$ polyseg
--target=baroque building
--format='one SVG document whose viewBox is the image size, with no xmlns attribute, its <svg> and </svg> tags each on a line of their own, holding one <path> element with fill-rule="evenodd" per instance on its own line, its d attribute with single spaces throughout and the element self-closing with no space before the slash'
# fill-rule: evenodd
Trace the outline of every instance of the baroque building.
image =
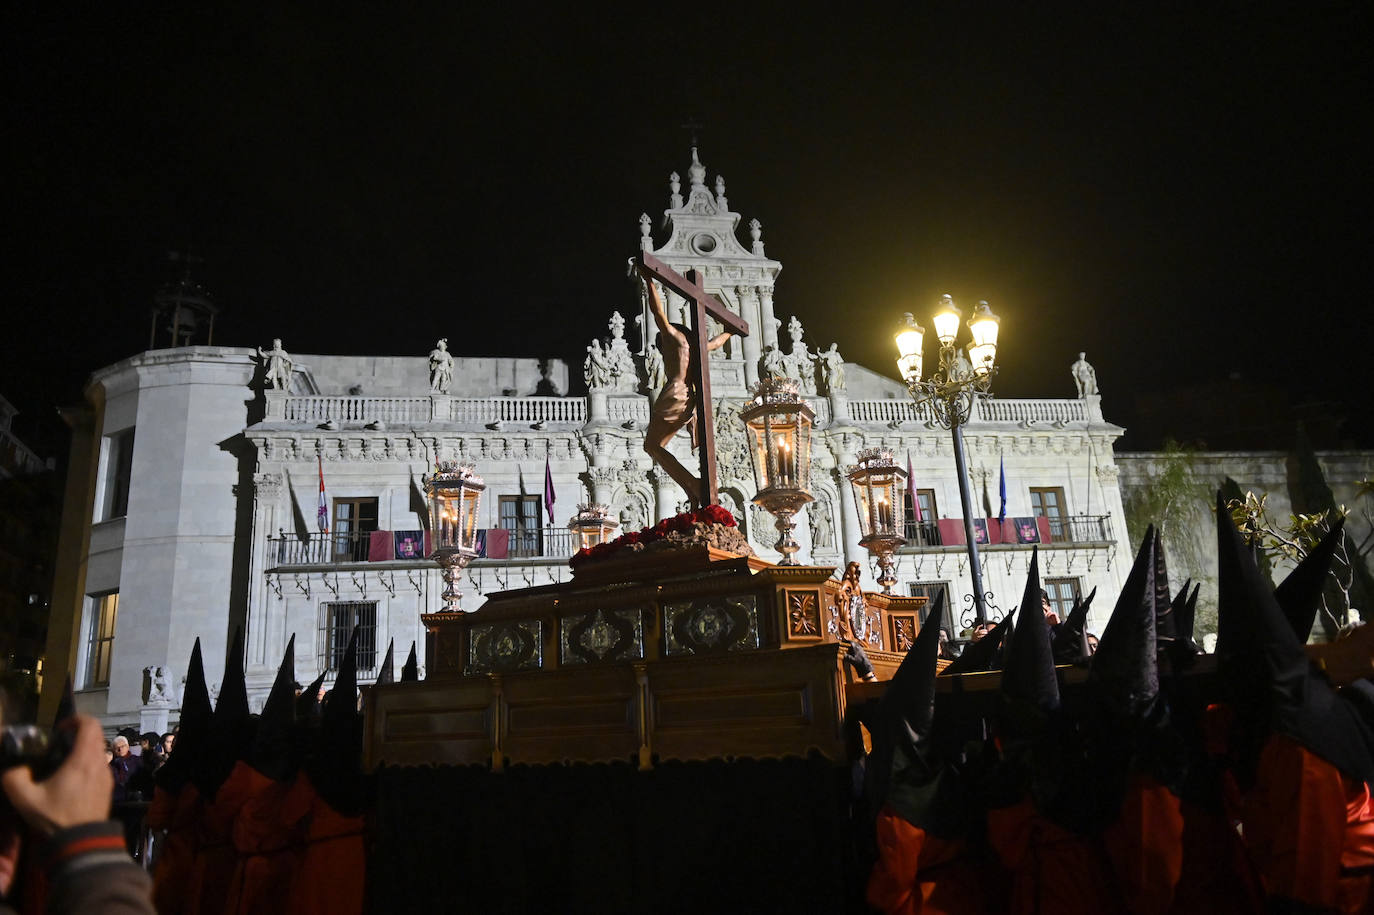
<svg viewBox="0 0 1374 915">
<path fill-rule="evenodd" d="M 69 411 L 73 442 L 48 652 L 50 676 L 73 675 L 80 707 L 112 724 L 159 728 L 177 716 L 181 674 L 195 638 L 202 638 L 208 681 L 217 684 L 234 627 L 245 628 L 250 695 L 260 704 L 293 633 L 300 681 L 333 668 L 354 624 L 364 628 L 360 680 L 375 678 L 387 644 L 395 640 L 397 668 L 414 640 L 424 668 L 422 613 L 439 609 L 442 586 L 436 564 L 424 558 L 424 476 L 440 460 L 470 460 L 484 479 L 485 554 L 462 572 L 463 607 L 479 612 L 486 593 L 565 580 L 573 539 L 565 526 L 581 502 L 603 503 L 631 531 L 678 512 L 686 496 L 642 451 L 643 434 L 662 371 L 647 305 L 641 299 L 608 314 L 586 315 L 585 395 L 570 396 L 570 366 L 555 360 L 452 356 L 441 343 L 428 356 L 326 355 L 230 346 L 180 345 L 147 351 L 92 374 L 83 410 Z M 638 244 L 679 272 L 697 269 L 708 289 L 753 330 L 711 354 L 721 498 L 762 557 L 775 559 L 773 518 L 750 503 L 755 490 L 739 412 L 761 371 L 794 376 L 816 413 L 812 482 L 815 501 L 797 520 L 801 562 L 839 567 L 858 561 L 870 589 L 874 580 L 845 473 L 863 448 L 884 447 L 913 469 L 913 505 L 896 568 L 901 593 L 947 592 L 960 628 L 971 624 L 971 586 L 950 434 L 889 375 L 844 361 L 837 347 L 810 352 L 800 318 L 780 309 L 777 292 L 782 265 L 765 254 L 761 225 L 732 210 L 722 177 L 711 182 L 694 148 L 685 183 L 673 172 L 661 220 L 638 217 Z M 988 506 L 982 577 L 995 607 L 1018 604 L 1032 551 L 1013 525 L 1040 542 L 1041 576 L 1060 611 L 1095 587 L 1114 597 L 1131 562 L 1113 446 L 1123 429 L 1104 420 L 1098 394 L 1069 399 L 979 400 L 965 432 L 976 504 Z M 671 445 L 681 461 L 693 465 L 685 429 Z M 1005 532 L 997 520 L 1001 465 L 1007 493 Z M 682 301 L 664 296 L 670 320 L 682 320 Z M 1099 599 L 1091 623 L 1100 626 L 1112 604 Z M 555 497 L 551 516 L 545 502 L 546 467 Z"/>
</svg>

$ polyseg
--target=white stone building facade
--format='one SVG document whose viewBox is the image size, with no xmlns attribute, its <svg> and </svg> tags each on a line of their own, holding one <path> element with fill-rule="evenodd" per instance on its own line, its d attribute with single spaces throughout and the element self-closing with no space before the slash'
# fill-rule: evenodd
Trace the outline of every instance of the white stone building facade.
<svg viewBox="0 0 1374 915">
<path fill-rule="evenodd" d="M 93 373 L 87 388 L 87 410 L 72 417 L 74 437 L 48 662 L 51 683 L 72 672 L 80 706 L 114 725 L 160 726 L 175 718 L 180 680 L 195 637 L 203 640 L 208 680 L 217 685 L 233 628 L 245 627 L 250 695 L 261 703 L 288 638 L 295 634 L 298 679 L 305 682 L 331 663 L 353 621 L 370 628 L 361 680 L 371 679 L 388 642 L 395 639 L 398 669 L 413 640 L 425 658 L 420 613 L 439 609 L 442 585 L 434 562 L 395 556 L 396 532 L 420 532 L 426 524 L 422 478 L 441 459 L 469 459 L 486 482 L 483 527 L 508 532 L 505 555 L 478 559 L 462 574 L 463 607 L 478 612 L 486 592 L 566 580 L 572 540 L 565 527 L 580 502 L 605 502 L 630 530 L 678 512 L 686 497 L 641 449 L 655 382 L 651 319 L 642 301 L 630 301 L 617 313 L 585 316 L 584 334 L 597 337 L 584 368 L 586 396 L 569 396 L 568 366 L 548 360 L 454 358 L 451 382 L 434 391 L 428 357 L 293 354 L 289 388 L 271 390 L 256 347 L 186 347 L 146 352 Z M 828 371 L 805 345 L 799 320 L 780 321 L 775 293 L 782 264 L 766 257 L 758 222 L 747 223 L 745 242 L 720 180 L 710 186 L 694 149 L 685 186 L 675 173 L 661 224 L 640 216 L 638 244 L 680 272 L 697 268 L 709 288 L 754 331 L 712 354 L 721 503 L 735 513 L 758 553 L 775 560 L 773 519 L 749 503 L 755 489 L 738 412 L 765 359 L 780 360 L 815 409 L 812 509 L 796 519 L 801 562 L 838 566 L 858 560 L 872 588 L 874 566 L 859 544 L 857 513 L 844 472 L 863 448 L 884 447 L 912 467 L 925 523 L 907 519 L 908 546 L 897 556 L 898 591 L 925 593 L 944 588 L 966 624 L 972 595 L 950 435 L 890 376 L 851 364 Z M 1095 588 L 1114 598 L 1132 559 L 1113 447 L 1123 429 L 1105 421 L 1097 394 L 1077 399 L 980 400 L 965 431 L 975 504 L 998 515 L 999 464 L 1005 463 L 1008 518 L 1042 516 L 1041 573 L 1059 603 Z M 981 548 L 984 586 L 1000 609 L 1018 604 L 1031 552 L 1030 545 L 992 543 Z M 315 521 L 321 471 L 327 495 L 331 534 L 321 535 Z M 557 495 L 552 518 L 542 505 L 546 465 Z M 695 466 L 685 430 L 673 444 L 684 465 Z M 680 320 L 682 303 L 668 295 L 669 318 Z M 1110 611 L 1110 599 L 1096 602 L 1095 624 Z"/>
</svg>

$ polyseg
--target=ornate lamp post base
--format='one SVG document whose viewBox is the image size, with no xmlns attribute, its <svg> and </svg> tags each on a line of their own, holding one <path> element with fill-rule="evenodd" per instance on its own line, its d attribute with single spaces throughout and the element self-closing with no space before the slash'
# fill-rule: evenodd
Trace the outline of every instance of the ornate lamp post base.
<svg viewBox="0 0 1374 915">
<path fill-rule="evenodd" d="M 885 594 L 890 594 L 892 586 L 898 582 L 893 571 L 894 567 L 894 556 L 896 549 L 905 544 L 905 538 L 874 535 L 861 539 L 860 544 L 876 558 L 880 571 L 877 582 Z"/>
<path fill-rule="evenodd" d="M 460 605 L 460 594 L 458 590 L 458 580 L 462 570 L 471 561 L 471 557 L 463 554 L 442 554 L 437 557 L 445 585 L 441 598 L 445 604 L 441 611 L 447 613 L 459 613 L 464 612 Z"/>
</svg>

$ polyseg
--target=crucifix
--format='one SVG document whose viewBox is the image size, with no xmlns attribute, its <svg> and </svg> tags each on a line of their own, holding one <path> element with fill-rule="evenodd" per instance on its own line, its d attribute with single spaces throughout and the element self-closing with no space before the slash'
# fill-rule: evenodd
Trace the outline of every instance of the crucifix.
<svg viewBox="0 0 1374 915">
<path fill-rule="evenodd" d="M 711 405 L 709 353 L 732 335 L 748 336 L 749 325 L 704 289 L 704 278 L 697 270 L 689 270 L 685 277 L 651 254 L 641 251 L 635 262 L 644 281 L 656 280 L 691 303 L 691 328 L 681 328 L 668 323 L 663 305 L 650 283 L 649 294 L 663 342 L 661 349 L 668 378 L 653 407 L 644 445 L 645 449 L 684 489 L 697 507 L 718 502 L 714 421 Z M 666 449 L 667 442 L 691 417 L 693 409 L 696 417 L 700 478 L 693 477 Z M 724 333 L 713 339 L 708 338 L 708 316 L 723 325 Z"/>
</svg>

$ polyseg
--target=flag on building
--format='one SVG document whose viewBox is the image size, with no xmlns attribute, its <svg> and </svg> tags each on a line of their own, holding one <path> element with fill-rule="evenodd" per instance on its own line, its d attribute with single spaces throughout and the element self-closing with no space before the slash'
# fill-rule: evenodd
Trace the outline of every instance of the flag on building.
<svg viewBox="0 0 1374 915">
<path fill-rule="evenodd" d="M 553 525 L 553 514 L 556 497 L 551 472 L 550 459 L 546 453 L 546 462 L 544 482 L 544 492 L 543 496 L 547 519 L 549 524 Z"/>
<path fill-rule="evenodd" d="M 317 461 L 319 469 L 319 496 L 317 512 L 317 526 L 321 532 L 327 534 L 329 530 L 329 511 L 322 466 L 322 457 L 317 454 Z"/>
<path fill-rule="evenodd" d="M 999 458 L 1000 472 L 999 493 L 1000 497 L 999 522 L 1005 522 L 1007 503 L 1007 492 L 1005 476 L 1005 468 L 1004 457 Z"/>
<path fill-rule="evenodd" d="M 923 520 L 920 504 L 917 491 L 914 485 L 914 477 L 909 450 L 907 456 L 907 486 L 912 508 L 912 520 L 918 523 Z"/>
</svg>

